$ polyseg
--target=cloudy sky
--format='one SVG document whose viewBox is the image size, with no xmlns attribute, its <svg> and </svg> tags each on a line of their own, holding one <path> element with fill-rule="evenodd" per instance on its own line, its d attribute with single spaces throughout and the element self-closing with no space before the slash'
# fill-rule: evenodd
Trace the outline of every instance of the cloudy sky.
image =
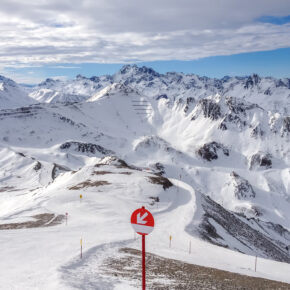
<svg viewBox="0 0 290 290">
<path fill-rule="evenodd" d="M 144 1 L 130 0 L 40 0 L 36 1 L 24 0 L 1 0 L 0 17 L 0 73 L 23 82 L 35 82 L 48 76 L 71 77 L 78 73 L 93 75 L 113 72 L 125 63 L 136 63 L 147 64 L 162 72 L 168 70 L 175 70 L 218 76 L 225 74 L 244 74 L 256 71 L 265 75 L 290 76 L 290 0 L 148 0 Z"/>
</svg>

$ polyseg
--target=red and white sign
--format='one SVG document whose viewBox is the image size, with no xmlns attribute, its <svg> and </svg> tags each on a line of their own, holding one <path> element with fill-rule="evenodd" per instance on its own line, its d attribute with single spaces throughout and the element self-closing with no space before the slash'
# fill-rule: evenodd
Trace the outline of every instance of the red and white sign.
<svg viewBox="0 0 290 290">
<path fill-rule="evenodd" d="M 154 227 L 154 219 L 152 214 L 147 210 L 143 207 L 134 211 L 131 216 L 131 223 L 134 229 L 137 233 L 141 235 L 145 235 L 149 234 L 153 231 Z"/>
</svg>

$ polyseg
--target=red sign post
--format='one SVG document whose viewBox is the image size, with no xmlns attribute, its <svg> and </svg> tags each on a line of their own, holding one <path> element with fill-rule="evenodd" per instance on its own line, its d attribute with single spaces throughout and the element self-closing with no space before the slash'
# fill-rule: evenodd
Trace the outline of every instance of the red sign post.
<svg viewBox="0 0 290 290">
<path fill-rule="evenodd" d="M 146 274 L 145 253 L 145 236 L 153 231 L 154 227 L 154 219 L 152 214 L 143 206 L 143 207 L 136 210 L 132 213 L 131 218 L 131 223 L 134 229 L 138 234 L 142 235 L 142 290 L 145 290 L 146 286 Z"/>
</svg>

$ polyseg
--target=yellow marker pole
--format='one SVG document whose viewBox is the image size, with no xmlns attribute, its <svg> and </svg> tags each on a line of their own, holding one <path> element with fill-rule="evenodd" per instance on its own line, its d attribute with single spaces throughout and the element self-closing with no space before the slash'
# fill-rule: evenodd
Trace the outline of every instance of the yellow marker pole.
<svg viewBox="0 0 290 290">
<path fill-rule="evenodd" d="M 169 239 L 169 248 L 171 248 L 171 244 L 172 236 L 170 234 Z"/>
<path fill-rule="evenodd" d="M 81 195 L 80 193 L 80 203 L 83 197 L 82 193 Z"/>
<path fill-rule="evenodd" d="M 80 240 L 80 257 L 82 260 L 82 237 Z"/>
</svg>

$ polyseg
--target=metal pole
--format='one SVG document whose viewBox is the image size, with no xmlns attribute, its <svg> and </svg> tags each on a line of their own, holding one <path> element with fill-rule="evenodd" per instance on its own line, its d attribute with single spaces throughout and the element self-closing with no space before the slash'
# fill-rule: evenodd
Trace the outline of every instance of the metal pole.
<svg viewBox="0 0 290 290">
<path fill-rule="evenodd" d="M 146 288 L 146 273 L 145 256 L 145 235 L 142 235 L 142 290 L 145 290 Z"/>
</svg>

